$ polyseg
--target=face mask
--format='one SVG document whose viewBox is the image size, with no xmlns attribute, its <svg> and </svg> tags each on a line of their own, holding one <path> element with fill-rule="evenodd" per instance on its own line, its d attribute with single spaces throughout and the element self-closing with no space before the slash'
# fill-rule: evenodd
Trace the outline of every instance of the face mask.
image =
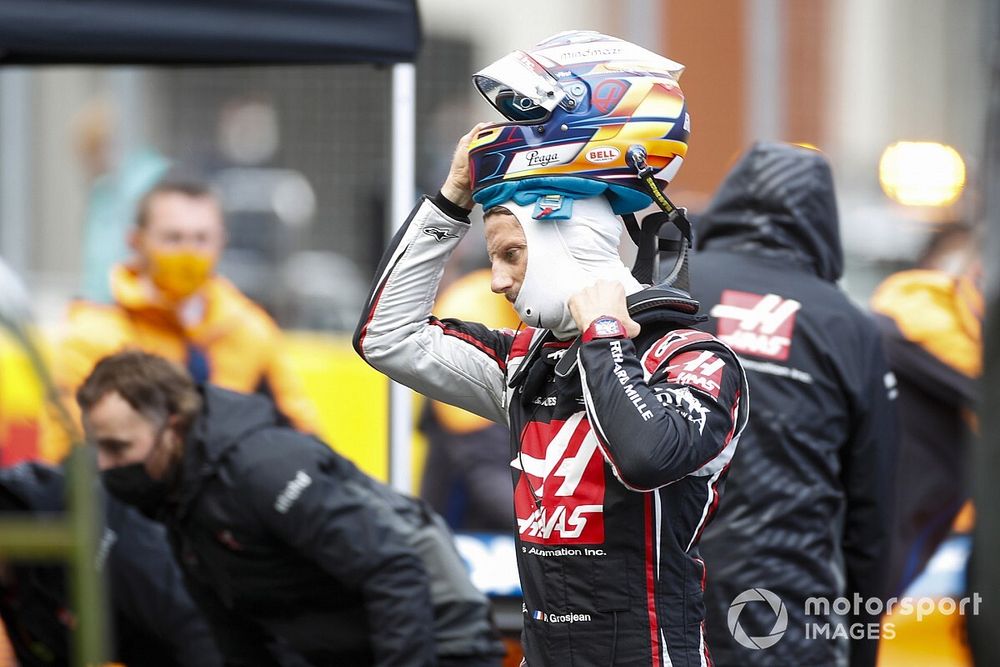
<svg viewBox="0 0 1000 667">
<path fill-rule="evenodd" d="M 171 486 L 167 478 L 160 480 L 153 479 L 148 473 L 144 462 L 140 462 L 107 469 L 101 472 L 102 482 L 109 493 L 119 500 L 136 508 L 145 515 L 150 518 L 154 517 L 164 502 Z"/>
<path fill-rule="evenodd" d="M 111 495 L 123 502 L 136 508 L 148 517 L 153 518 L 166 499 L 176 480 L 178 465 L 171 464 L 162 479 L 155 479 L 150 476 L 146 468 L 146 460 L 117 467 L 109 468 L 101 472 L 102 483 Z M 149 455 L 150 457 L 162 443 L 164 431 L 162 430 L 157 433 L 155 444 Z"/>
<path fill-rule="evenodd" d="M 149 271 L 151 280 L 168 299 L 178 301 L 188 297 L 204 285 L 211 275 L 214 267 L 211 257 L 202 253 L 187 251 L 152 251 L 149 260 Z"/>
</svg>

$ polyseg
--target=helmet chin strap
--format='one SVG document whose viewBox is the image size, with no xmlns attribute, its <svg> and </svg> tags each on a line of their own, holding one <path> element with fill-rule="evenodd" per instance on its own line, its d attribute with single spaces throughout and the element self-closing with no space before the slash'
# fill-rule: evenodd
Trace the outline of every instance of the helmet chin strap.
<svg viewBox="0 0 1000 667">
<path fill-rule="evenodd" d="M 632 271 L 633 276 L 642 283 L 667 286 L 689 292 L 688 257 L 692 241 L 692 227 L 686 216 L 686 209 L 674 206 L 657 185 L 653 177 L 654 171 L 647 163 L 647 151 L 640 145 L 631 145 L 626 153 L 626 161 L 636 172 L 637 177 L 643 184 L 661 211 L 644 217 L 640 226 L 633 213 L 622 216 L 630 236 L 639 249 Z M 659 254 L 661 252 L 676 252 L 674 264 L 667 276 L 661 280 L 659 273 Z M 681 237 L 678 242 L 659 238 L 659 230 L 667 222 L 673 224 L 680 232 Z"/>
</svg>

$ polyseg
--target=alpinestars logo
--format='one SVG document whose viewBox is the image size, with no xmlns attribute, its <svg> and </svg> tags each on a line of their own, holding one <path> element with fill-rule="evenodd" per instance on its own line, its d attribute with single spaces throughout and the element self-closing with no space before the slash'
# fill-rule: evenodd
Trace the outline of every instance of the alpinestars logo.
<svg viewBox="0 0 1000 667">
<path fill-rule="evenodd" d="M 458 235 L 445 229 L 434 227 L 427 227 L 422 232 L 428 235 L 432 236 L 439 242 L 443 241 L 450 238 L 458 238 Z"/>
<path fill-rule="evenodd" d="M 544 544 L 598 544 L 604 542 L 603 507 L 605 489 L 603 459 L 597 447 L 597 439 L 582 411 L 564 421 L 556 420 L 548 423 L 530 422 L 524 430 L 520 454 L 511 462 L 511 466 L 522 471 L 515 490 L 515 509 L 520 537 L 523 541 Z"/>
<path fill-rule="evenodd" d="M 800 302 L 773 294 L 762 295 L 732 290 L 724 290 L 720 302 L 709 313 L 718 320 L 718 336 L 737 352 L 783 361 L 788 358 L 797 312 L 801 307 Z"/>
</svg>

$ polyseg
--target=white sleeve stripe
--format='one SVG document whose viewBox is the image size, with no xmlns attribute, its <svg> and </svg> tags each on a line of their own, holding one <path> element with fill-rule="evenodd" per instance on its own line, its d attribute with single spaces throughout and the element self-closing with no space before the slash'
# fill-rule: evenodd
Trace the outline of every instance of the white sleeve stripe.
<svg viewBox="0 0 1000 667">
<path fill-rule="evenodd" d="M 423 208 L 423 205 L 419 205 L 413 212 L 404 223 L 406 230 L 395 247 L 389 259 L 386 263 L 386 267 L 378 279 L 377 288 L 373 290 L 369 298 L 368 305 L 369 309 L 374 304 L 378 296 L 384 288 L 389 276 L 390 276 L 404 253 L 413 242 L 419 225 L 413 224 L 416 219 Z"/>
<path fill-rule="evenodd" d="M 394 250 L 383 272 L 379 277 L 377 287 L 372 293 L 369 300 L 369 308 L 374 304 L 378 296 L 383 290 L 387 281 L 404 253 L 412 243 L 412 239 L 407 239 L 405 235 L 404 237 Z M 411 231 L 407 230 L 407 237 Z M 409 241 L 404 243 L 403 241 Z"/>
<path fill-rule="evenodd" d="M 659 583 L 660 573 L 661 539 L 662 508 L 661 503 L 660 490 L 654 490 L 654 511 L 655 529 L 656 541 L 655 545 L 656 563 L 656 579 Z"/>
<path fill-rule="evenodd" d="M 666 640 L 665 636 L 663 632 L 663 628 L 661 626 L 660 631 L 660 641 L 662 656 L 662 667 L 672 667 L 672 662 L 670 658 Z"/>
<path fill-rule="evenodd" d="M 700 518 L 693 531 L 692 536 L 684 552 L 689 552 L 706 523 L 709 514 L 717 496 L 716 484 L 723 469 L 720 469 L 710 477 L 707 484 L 708 490 L 708 495 Z"/>
<path fill-rule="evenodd" d="M 369 327 L 374 318 L 379 298 L 384 290 L 388 275 L 392 272 L 398 262 L 399 258 L 397 256 L 388 266 L 383 275 L 384 277 L 373 291 L 367 309 L 365 322 L 361 329 L 360 335 L 358 339 L 358 349 L 362 357 L 367 360 L 365 353 L 364 346 L 367 336 Z"/>
</svg>

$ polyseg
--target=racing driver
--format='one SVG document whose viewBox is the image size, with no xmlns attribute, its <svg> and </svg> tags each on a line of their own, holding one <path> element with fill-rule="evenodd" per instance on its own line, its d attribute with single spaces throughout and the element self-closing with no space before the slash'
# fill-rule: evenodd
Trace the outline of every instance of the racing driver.
<svg viewBox="0 0 1000 667">
<path fill-rule="evenodd" d="M 524 597 L 522 642 L 528 667 L 711 665 L 703 627 L 705 566 L 697 549 L 699 537 L 716 510 L 723 482 L 747 416 L 747 383 L 736 356 L 723 342 L 690 327 L 702 320 L 690 295 L 673 284 L 645 285 L 624 266 L 618 252 L 623 216 L 658 202 L 657 195 L 644 191 L 639 174 L 655 172 L 661 189 L 676 171 L 686 150 L 689 123 L 678 85 L 681 65 L 629 43 L 592 32 L 573 32 L 552 36 L 529 52 L 516 51 L 475 76 L 476 86 L 512 123 L 475 127 L 460 140 L 442 190 L 418 204 L 384 255 L 354 339 L 355 350 L 375 368 L 431 398 L 447 402 L 510 426 L 518 566 Z M 474 202 L 483 205 L 487 249 L 492 266 L 492 291 L 504 294 L 528 326 L 517 331 L 494 330 L 477 323 L 435 318 L 430 312 L 445 263 L 468 229 Z"/>
</svg>

